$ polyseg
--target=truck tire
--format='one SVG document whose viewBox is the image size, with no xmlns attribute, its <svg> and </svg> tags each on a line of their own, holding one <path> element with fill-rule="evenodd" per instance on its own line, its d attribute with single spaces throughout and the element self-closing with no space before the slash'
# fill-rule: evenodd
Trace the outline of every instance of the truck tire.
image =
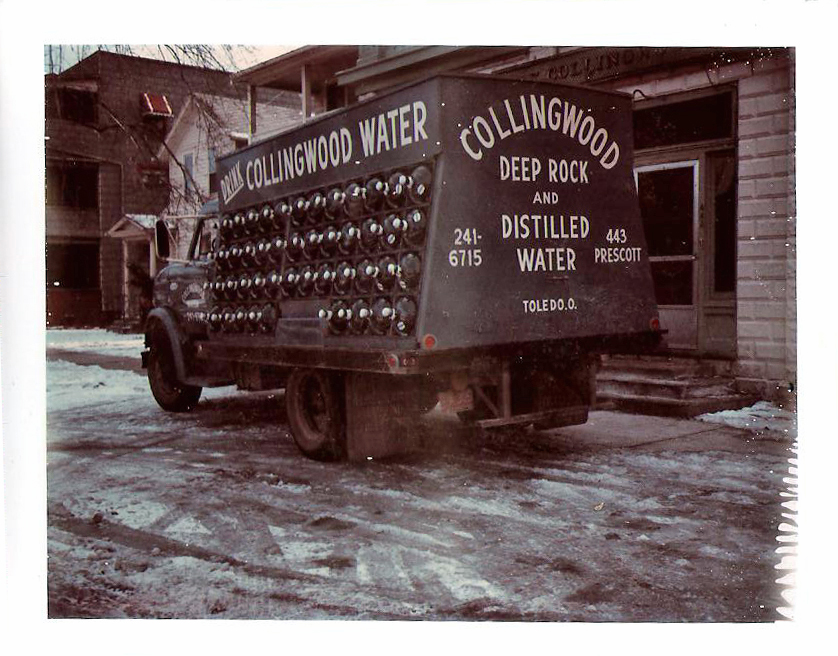
<svg viewBox="0 0 838 656">
<path fill-rule="evenodd" d="M 322 461 L 334 461 L 342 459 L 346 452 L 346 428 L 345 407 L 343 395 L 344 387 L 342 377 L 332 372 L 310 369 L 295 369 L 288 378 L 285 394 L 287 415 L 293 438 L 298 447 L 307 457 Z"/>
<path fill-rule="evenodd" d="M 172 348 L 168 335 L 160 325 L 153 327 L 150 335 L 147 374 L 152 393 L 159 406 L 168 412 L 184 412 L 192 410 L 197 404 L 202 392 L 202 387 L 182 384 L 177 379 L 177 375 Z"/>
</svg>

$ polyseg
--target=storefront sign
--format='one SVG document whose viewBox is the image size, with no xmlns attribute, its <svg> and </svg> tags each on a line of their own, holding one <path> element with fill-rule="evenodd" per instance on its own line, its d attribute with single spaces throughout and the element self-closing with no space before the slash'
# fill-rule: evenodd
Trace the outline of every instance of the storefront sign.
<svg viewBox="0 0 838 656">
<path fill-rule="evenodd" d="M 665 48 L 632 47 L 628 48 L 590 48 L 560 56 L 531 65 L 526 65 L 509 72 L 510 76 L 525 77 L 529 79 L 559 82 L 582 83 L 610 78 L 661 66 L 676 64 L 717 55 L 720 50 L 711 48 Z M 736 54 L 742 51 L 750 53 L 751 49 L 731 49 L 731 55 Z"/>
</svg>

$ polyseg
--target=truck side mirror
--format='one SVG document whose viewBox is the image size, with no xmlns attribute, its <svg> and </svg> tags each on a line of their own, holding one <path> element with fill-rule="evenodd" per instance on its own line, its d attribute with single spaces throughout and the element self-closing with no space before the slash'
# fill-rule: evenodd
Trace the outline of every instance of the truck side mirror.
<svg viewBox="0 0 838 656">
<path fill-rule="evenodd" d="M 155 249 L 157 257 L 160 259 L 167 260 L 170 256 L 170 242 L 171 236 L 167 225 L 164 220 L 157 220 L 155 223 Z"/>
</svg>

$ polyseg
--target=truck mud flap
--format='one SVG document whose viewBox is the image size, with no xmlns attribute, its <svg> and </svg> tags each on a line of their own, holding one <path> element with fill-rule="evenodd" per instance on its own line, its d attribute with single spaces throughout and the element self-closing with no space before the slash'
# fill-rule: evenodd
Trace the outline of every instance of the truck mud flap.
<svg viewBox="0 0 838 656">
<path fill-rule="evenodd" d="M 346 437 L 346 453 L 348 461 L 355 462 L 407 453 L 415 448 L 419 443 L 417 421 L 419 413 L 416 402 L 417 392 L 414 381 L 393 375 L 350 372 L 345 380 L 347 432 Z"/>
</svg>

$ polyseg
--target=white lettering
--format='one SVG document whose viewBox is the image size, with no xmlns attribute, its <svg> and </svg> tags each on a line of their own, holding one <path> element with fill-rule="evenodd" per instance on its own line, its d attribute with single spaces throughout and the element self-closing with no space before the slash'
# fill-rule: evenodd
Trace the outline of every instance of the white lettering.
<svg viewBox="0 0 838 656">
<path fill-rule="evenodd" d="M 368 157 L 372 155 L 374 151 L 373 141 L 374 143 L 375 120 L 373 117 L 359 122 L 359 128 L 364 156 Z"/>
<path fill-rule="evenodd" d="M 324 135 L 319 136 L 317 141 L 318 153 L 318 163 L 321 169 L 326 169 L 328 165 L 328 144 L 327 140 Z"/>
<path fill-rule="evenodd" d="M 469 144 L 468 141 L 468 137 L 471 136 L 471 130 L 467 129 L 463 129 L 460 135 L 460 141 L 463 148 L 470 157 L 478 162 L 483 156 L 482 150 L 478 149 L 476 152 Z"/>
<path fill-rule="evenodd" d="M 493 108 L 489 108 L 489 113 L 497 130 L 498 135 L 502 141 L 512 134 L 509 130 L 503 130 L 500 125 L 496 115 Z"/>
<path fill-rule="evenodd" d="M 414 117 L 414 141 L 419 141 L 421 135 L 422 140 L 427 140 L 428 136 L 424 128 L 424 126 L 427 116 L 427 110 L 423 101 L 417 101 L 413 103 Z"/>
<path fill-rule="evenodd" d="M 253 160 L 249 160 L 247 164 L 246 169 L 246 175 L 247 185 L 249 190 L 253 190 L 254 188 L 252 177 L 253 164 Z"/>
<path fill-rule="evenodd" d="M 585 146 L 596 157 L 602 156 L 599 161 L 603 168 L 610 169 L 615 165 L 619 155 L 619 146 L 613 141 L 609 143 L 609 133 L 604 127 L 597 127 L 595 116 L 571 103 L 555 97 L 547 98 L 543 95 L 530 94 L 529 106 L 524 95 L 518 95 L 516 106 L 520 106 L 521 113 L 517 116 L 510 99 L 504 99 L 486 109 L 487 118 L 481 115 L 474 116 L 469 127 L 460 132 L 460 141 L 463 148 L 472 159 L 479 161 L 483 156 L 483 150 L 474 148 L 469 138 L 474 135 L 484 149 L 492 149 L 496 143 L 514 135 L 533 129 L 549 129 L 563 134 Z M 587 183 L 584 159 L 580 161 L 574 171 L 565 171 L 563 183 L 571 179 L 574 183 Z M 506 120 L 502 122 L 497 109 L 502 102 Z M 561 175 L 559 163 L 555 172 Z"/>
<path fill-rule="evenodd" d="M 352 156 L 353 147 L 351 134 L 347 128 L 343 127 L 340 130 L 340 134 L 342 158 L 342 164 L 345 164 L 349 162 Z"/>
<path fill-rule="evenodd" d="M 410 119 L 406 117 L 411 108 L 409 104 L 401 107 L 398 109 L 399 116 L 400 133 L 401 145 L 409 145 L 413 140 L 409 133 L 410 123 Z"/>
<path fill-rule="evenodd" d="M 486 119 L 480 116 L 476 116 L 472 126 L 475 134 L 482 145 L 486 148 L 492 148 L 494 145 L 495 139 L 490 127 Z"/>
<path fill-rule="evenodd" d="M 329 156 L 330 162 L 333 167 L 337 166 L 340 162 L 340 143 L 338 133 L 334 131 L 329 134 Z"/>
</svg>

